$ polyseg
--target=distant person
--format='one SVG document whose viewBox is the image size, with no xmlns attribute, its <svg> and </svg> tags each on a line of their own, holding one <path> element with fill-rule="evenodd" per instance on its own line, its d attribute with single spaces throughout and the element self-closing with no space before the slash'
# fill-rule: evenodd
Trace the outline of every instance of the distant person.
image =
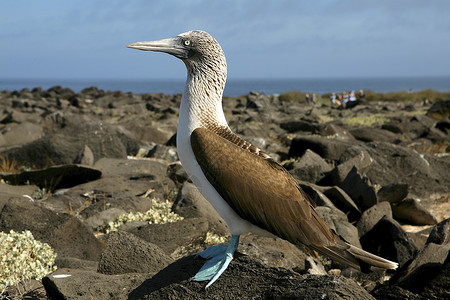
<svg viewBox="0 0 450 300">
<path fill-rule="evenodd" d="M 336 98 L 336 94 L 333 92 L 330 97 L 331 104 L 334 105 L 335 105 L 337 100 Z"/>
<path fill-rule="evenodd" d="M 312 103 L 315 104 L 316 104 L 316 95 L 317 94 L 313 93 L 312 98 Z"/>
<path fill-rule="evenodd" d="M 356 101 L 357 99 L 354 91 L 351 91 L 349 95 L 349 101 Z"/>
<path fill-rule="evenodd" d="M 310 101 L 310 95 L 307 93 L 305 96 L 306 103 L 309 103 Z"/>
<path fill-rule="evenodd" d="M 365 94 L 363 90 L 361 89 L 360 89 L 359 93 L 358 97 L 359 95 L 359 101 L 363 101 L 365 97 Z"/>
<path fill-rule="evenodd" d="M 356 95 L 354 91 L 351 91 L 348 96 L 348 101 L 346 105 L 346 108 L 351 108 L 355 106 L 359 103 L 356 97 Z"/>
<path fill-rule="evenodd" d="M 337 94 L 333 92 L 331 96 L 330 97 L 331 105 L 334 106 L 340 106 L 342 101 L 342 96 L 340 94 L 336 95 Z"/>
</svg>

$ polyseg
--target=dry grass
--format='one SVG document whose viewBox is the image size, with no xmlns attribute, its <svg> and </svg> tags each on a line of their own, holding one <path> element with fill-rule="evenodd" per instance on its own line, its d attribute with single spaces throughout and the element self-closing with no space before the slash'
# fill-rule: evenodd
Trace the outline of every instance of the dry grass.
<svg viewBox="0 0 450 300">
<path fill-rule="evenodd" d="M 415 150 L 422 153 L 426 153 L 442 157 L 442 156 L 446 156 L 450 155 L 450 142 L 446 141 L 440 141 L 438 142 L 433 144 L 427 145 L 429 144 L 413 143 L 412 143 L 406 146 L 409 148 Z"/>
<path fill-rule="evenodd" d="M 24 165 L 18 162 L 15 158 L 9 159 L 9 157 L 5 156 L 0 154 L 0 172 L 8 173 L 12 173 L 14 174 L 19 173 L 23 170 L 24 166 Z"/>
<path fill-rule="evenodd" d="M 344 124 L 351 126 L 360 126 L 369 127 L 375 125 L 380 125 L 389 122 L 390 120 L 386 115 L 382 114 L 373 114 L 369 116 L 360 116 L 350 117 L 343 119 Z"/>
</svg>

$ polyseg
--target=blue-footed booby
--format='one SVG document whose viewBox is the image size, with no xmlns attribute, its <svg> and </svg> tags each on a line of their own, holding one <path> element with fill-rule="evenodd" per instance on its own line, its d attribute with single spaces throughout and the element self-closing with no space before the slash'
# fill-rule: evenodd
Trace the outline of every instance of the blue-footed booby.
<svg viewBox="0 0 450 300">
<path fill-rule="evenodd" d="M 222 106 L 222 97 L 227 75 L 227 66 L 225 56 L 219 43 L 209 34 L 203 31 L 190 31 L 168 39 L 132 43 L 127 47 L 141 50 L 163 52 L 170 54 L 182 60 L 187 67 L 187 80 L 181 102 L 177 135 L 177 151 L 182 165 L 203 196 L 208 200 L 226 222 L 232 235 L 228 245 L 216 245 L 208 248 L 199 255 L 208 260 L 192 279 L 198 281 L 210 280 L 206 287 L 210 286 L 225 270 L 232 259 L 238 244 L 240 235 L 250 232 L 261 234 L 271 233 L 297 245 L 302 244 L 337 261 L 358 269 L 371 265 L 387 269 L 397 269 L 397 263 L 379 257 L 349 244 L 328 227 L 315 211 L 315 203 L 304 194 L 295 179 L 281 166 L 265 153 L 232 132 L 227 123 Z"/>
</svg>

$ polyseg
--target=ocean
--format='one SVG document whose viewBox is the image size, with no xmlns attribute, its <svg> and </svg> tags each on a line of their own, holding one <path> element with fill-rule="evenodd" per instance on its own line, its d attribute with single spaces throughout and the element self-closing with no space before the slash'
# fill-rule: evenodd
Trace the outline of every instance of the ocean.
<svg viewBox="0 0 450 300">
<path fill-rule="evenodd" d="M 348 78 L 292 79 L 228 79 L 224 93 L 224 96 L 238 96 L 245 95 L 252 91 L 261 92 L 268 95 L 277 94 L 295 90 L 322 95 L 326 93 L 347 91 L 370 90 L 381 93 L 399 91 L 418 91 L 428 89 L 432 89 L 443 92 L 450 91 L 450 76 L 442 76 L 440 77 L 403 77 L 381 78 Z M 58 85 L 74 90 L 75 92 L 79 92 L 85 88 L 95 86 L 101 89 L 111 91 L 118 91 L 138 93 L 158 93 L 173 94 L 182 93 L 184 89 L 185 79 L 163 79 L 133 80 L 127 79 L 121 80 L 117 79 L 105 80 L 97 79 L 89 80 L 85 79 L 81 80 L 59 79 L 0 79 L 0 90 L 10 90 L 8 91 L 21 90 L 24 88 L 32 89 L 38 87 L 45 89 Z"/>
</svg>

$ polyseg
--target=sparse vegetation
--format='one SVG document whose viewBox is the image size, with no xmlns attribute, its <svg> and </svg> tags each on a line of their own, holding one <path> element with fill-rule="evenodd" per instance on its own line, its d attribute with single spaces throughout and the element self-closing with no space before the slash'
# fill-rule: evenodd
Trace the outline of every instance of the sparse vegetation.
<svg viewBox="0 0 450 300">
<path fill-rule="evenodd" d="M 211 232 L 207 232 L 206 237 L 204 241 L 205 244 L 209 245 L 213 245 L 222 244 L 227 242 L 229 238 L 229 236 L 222 236 L 215 234 Z"/>
<path fill-rule="evenodd" d="M 0 295 L 9 286 L 15 285 L 26 280 L 31 279 L 41 280 L 46 275 L 56 270 L 55 262 L 56 254 L 48 244 L 35 240 L 30 231 L 24 231 L 20 234 L 12 230 L 8 233 L 0 232 Z"/>
<path fill-rule="evenodd" d="M 343 123 L 349 126 L 363 126 L 368 127 L 376 124 L 380 125 L 389 122 L 390 120 L 386 115 L 380 114 L 373 114 L 369 116 L 359 116 L 351 117 L 343 119 Z"/>
<path fill-rule="evenodd" d="M 414 92 L 401 91 L 399 92 L 379 93 L 376 93 L 372 91 L 365 91 L 366 96 L 365 99 L 370 102 L 375 101 L 380 102 L 384 101 L 401 102 L 421 102 L 427 100 L 434 102 L 450 99 L 450 92 L 440 92 L 430 89 Z"/>
<path fill-rule="evenodd" d="M 23 165 L 19 163 L 16 159 L 13 158 L 11 159 L 5 156 L 0 154 L 0 172 L 11 173 L 18 173 L 22 171 L 23 169 Z"/>
<path fill-rule="evenodd" d="M 96 230 L 100 232 L 109 233 L 118 230 L 118 228 L 128 222 L 135 221 L 146 221 L 150 224 L 159 224 L 170 223 L 180 221 L 184 219 L 184 218 L 178 215 L 171 210 L 172 204 L 167 200 L 163 202 L 157 201 L 156 199 L 152 199 L 152 208 L 146 212 L 143 213 L 141 212 L 134 213 L 132 212 L 121 215 L 115 220 L 97 228 Z"/>
<path fill-rule="evenodd" d="M 305 102 L 305 93 L 303 93 L 299 91 L 290 91 L 285 93 L 284 93 L 279 96 L 279 100 L 283 102 Z"/>
</svg>

